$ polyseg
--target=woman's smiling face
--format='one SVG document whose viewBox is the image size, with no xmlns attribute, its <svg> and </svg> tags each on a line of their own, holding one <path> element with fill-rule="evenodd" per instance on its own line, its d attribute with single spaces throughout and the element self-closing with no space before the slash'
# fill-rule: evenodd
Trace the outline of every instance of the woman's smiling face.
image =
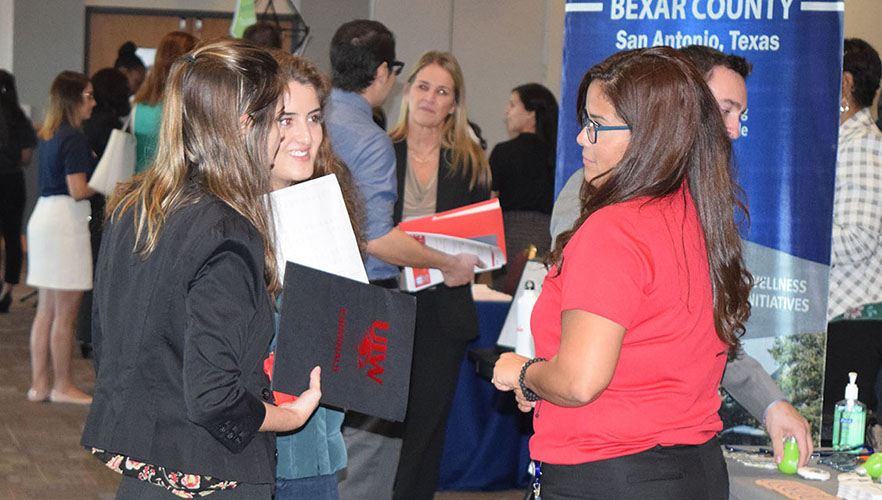
<svg viewBox="0 0 882 500">
<path fill-rule="evenodd" d="M 280 119 L 281 144 L 276 155 L 271 175 L 271 184 L 273 191 L 310 178 L 313 174 L 318 149 L 323 137 L 322 122 L 322 111 L 316 91 L 312 86 L 293 81 L 288 83 L 284 98 L 284 109 Z"/>
</svg>

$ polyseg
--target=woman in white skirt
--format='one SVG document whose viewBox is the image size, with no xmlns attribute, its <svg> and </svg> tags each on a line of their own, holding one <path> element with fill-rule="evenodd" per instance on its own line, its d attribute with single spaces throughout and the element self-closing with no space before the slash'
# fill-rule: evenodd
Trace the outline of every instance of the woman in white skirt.
<svg viewBox="0 0 882 500">
<path fill-rule="evenodd" d="M 74 336 L 74 327 L 83 292 L 92 288 L 92 262 L 88 224 L 90 208 L 87 198 L 95 193 L 87 184 L 96 162 L 81 127 L 82 121 L 90 117 L 95 103 L 92 86 L 87 77 L 79 73 L 64 71 L 55 78 L 50 90 L 50 102 L 45 121 L 39 133 L 39 198 L 27 226 L 28 246 L 28 284 L 39 289 L 39 299 L 30 339 L 32 374 L 32 383 L 27 395 L 30 401 L 49 401 L 61 403 L 89 404 L 92 398 L 73 386 L 70 369 Z M 50 380 L 50 353 L 54 379 Z"/>
</svg>

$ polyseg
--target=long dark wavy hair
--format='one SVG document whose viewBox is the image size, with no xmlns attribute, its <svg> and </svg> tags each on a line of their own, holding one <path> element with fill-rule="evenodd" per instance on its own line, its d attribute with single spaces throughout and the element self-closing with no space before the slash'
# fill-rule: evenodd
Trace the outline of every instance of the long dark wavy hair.
<svg viewBox="0 0 882 500">
<path fill-rule="evenodd" d="M 365 243 L 361 237 L 361 230 L 363 226 L 363 204 L 360 199 L 360 195 L 350 172 L 346 165 L 333 153 L 324 120 L 321 124 L 322 130 L 322 139 L 315 159 L 313 173 L 310 179 L 314 179 L 329 174 L 335 174 L 339 183 L 354 232 L 360 247 L 364 250 Z M 294 81 L 311 87 L 315 90 L 323 115 L 325 108 L 326 102 L 331 90 L 331 85 L 329 81 L 318 69 L 314 64 L 301 57 L 294 56 L 281 50 L 275 50 L 271 52 L 279 63 L 282 82 Z"/>
<path fill-rule="evenodd" d="M 730 169 L 731 147 L 716 101 L 698 71 L 685 57 L 669 47 L 657 47 L 617 53 L 591 68 L 581 80 L 577 110 L 584 109 L 589 84 L 597 82 L 621 119 L 630 127 L 631 137 L 623 156 L 616 167 L 583 183 L 581 194 L 581 215 L 573 227 L 558 238 L 547 262 L 563 266 L 562 249 L 586 219 L 599 209 L 641 197 L 657 199 L 672 195 L 686 182 L 696 208 L 704 235 L 714 298 L 714 322 L 717 335 L 728 347 L 730 355 L 736 353 L 750 312 L 748 297 L 753 281 L 743 262 L 740 237 L 734 216 L 736 208 L 747 218 L 747 209 L 741 201 L 743 192 L 734 180 Z"/>
</svg>

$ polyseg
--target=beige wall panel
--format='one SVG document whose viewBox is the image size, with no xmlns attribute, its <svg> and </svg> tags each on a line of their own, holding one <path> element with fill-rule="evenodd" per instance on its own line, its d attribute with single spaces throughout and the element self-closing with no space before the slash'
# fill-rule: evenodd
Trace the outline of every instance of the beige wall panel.
<svg viewBox="0 0 882 500">
<path fill-rule="evenodd" d="M 849 38 L 860 38 L 866 41 L 878 51 L 882 53 L 882 0 L 847 0 L 845 4 L 844 27 L 844 37 Z M 875 117 L 877 109 L 875 102 L 871 109 Z M 877 93 L 877 102 L 879 95 Z"/>
<path fill-rule="evenodd" d="M 422 53 L 434 49 L 446 51 L 450 50 L 451 17 L 452 1 L 412 0 L 375 0 L 373 7 L 373 18 L 387 26 L 396 37 L 396 57 L 406 64 L 392 92 L 383 107 L 387 117 L 388 128 L 391 130 L 398 121 L 400 113 L 400 104 L 404 87 L 407 77 Z"/>
<path fill-rule="evenodd" d="M 191 10 L 232 12 L 236 4 L 236 0 L 86 0 L 85 5 L 90 6 L 153 9 Z M 278 14 L 284 14 L 292 13 L 287 0 L 280 1 L 276 0 L 273 4 Z M 258 13 L 262 13 L 267 4 L 267 0 L 256 0 Z M 299 10 L 301 0 L 295 0 L 294 4 Z"/>
<path fill-rule="evenodd" d="M 559 100 L 562 71 L 562 54 L 564 33 L 565 17 L 565 6 L 566 0 L 547 0 L 546 5 L 546 27 L 545 31 L 547 55 L 547 72 L 545 81 L 545 85 L 550 89 Z"/>
<path fill-rule="evenodd" d="M 534 82 L 544 83 L 546 79 L 547 54 L 545 44 L 546 2 L 531 0 L 454 0 L 452 48 L 462 67 L 465 76 L 470 119 L 480 124 L 488 143 L 488 151 L 497 143 L 508 139 L 503 117 L 503 110 L 512 88 L 523 83 Z"/>
</svg>

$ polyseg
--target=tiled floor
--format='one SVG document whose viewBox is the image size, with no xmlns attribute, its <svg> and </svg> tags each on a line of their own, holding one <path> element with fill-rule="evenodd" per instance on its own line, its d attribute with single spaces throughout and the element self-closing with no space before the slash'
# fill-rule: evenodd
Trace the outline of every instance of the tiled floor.
<svg viewBox="0 0 882 500">
<path fill-rule="evenodd" d="M 34 298 L 21 303 L 18 299 L 31 291 L 23 286 L 17 286 L 10 314 L 0 314 L 0 432 L 0 500 L 105 500 L 114 498 L 119 477 L 89 455 L 78 443 L 87 411 L 85 407 L 70 405 L 27 402 L 25 395 L 30 383 L 28 338 L 34 311 Z M 521 500 L 524 494 L 518 490 L 497 492 L 438 492 L 434 500 Z M 95 383 L 91 361 L 81 359 L 77 353 L 74 360 L 75 383 L 82 389 L 89 393 Z"/>
</svg>

